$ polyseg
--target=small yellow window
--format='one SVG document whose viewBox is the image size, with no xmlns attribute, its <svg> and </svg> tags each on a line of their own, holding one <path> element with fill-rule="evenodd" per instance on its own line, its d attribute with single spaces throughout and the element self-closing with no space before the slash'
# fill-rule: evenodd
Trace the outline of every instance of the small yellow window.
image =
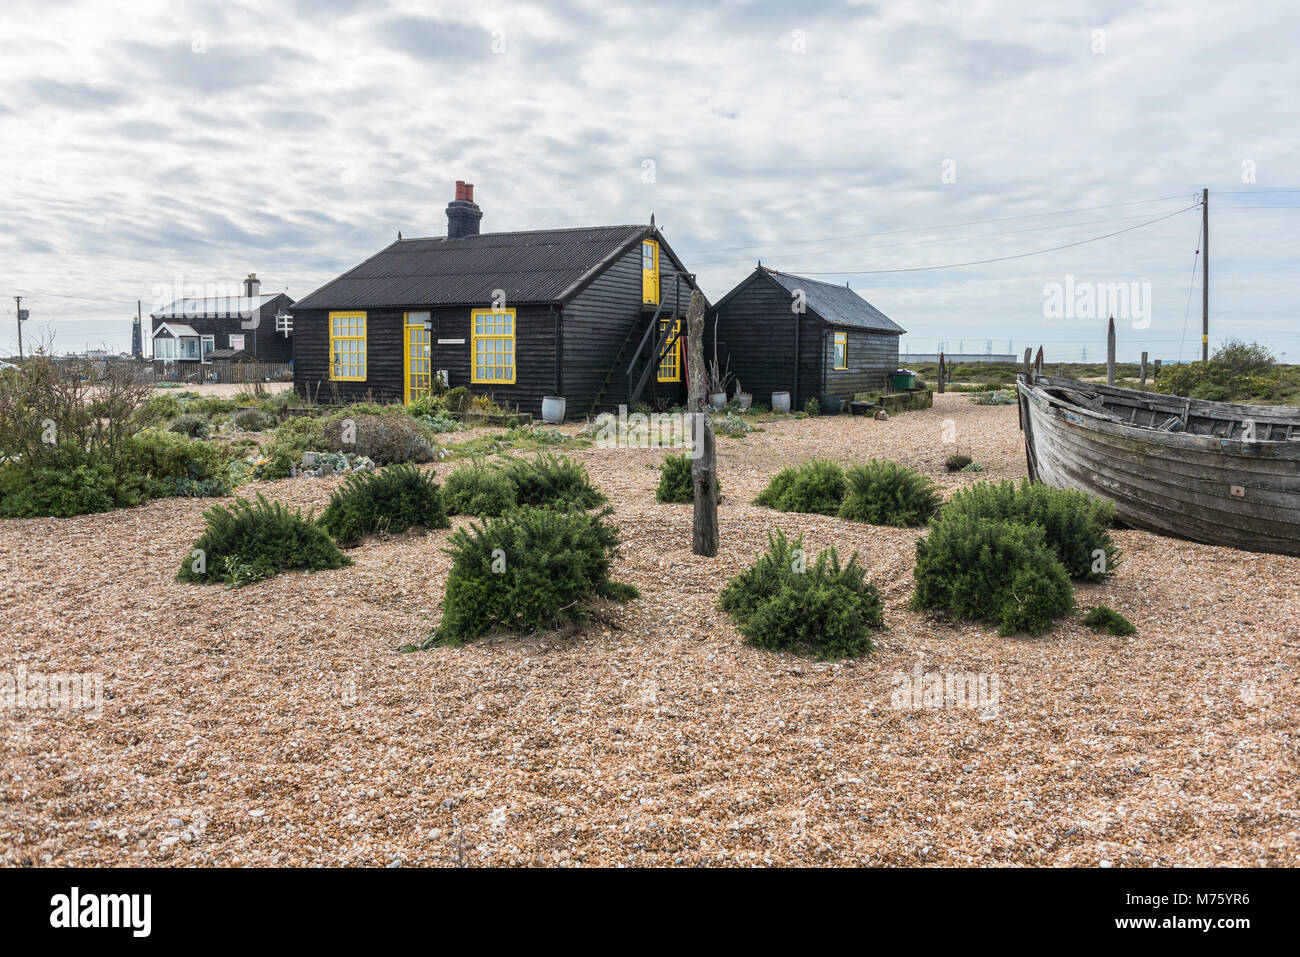
<svg viewBox="0 0 1300 957">
<path fill-rule="evenodd" d="M 516 381 L 515 362 L 515 328 L 516 314 L 514 308 L 490 309 L 473 309 L 471 313 L 472 335 L 472 383 L 495 384 L 512 384 Z"/>
<path fill-rule="evenodd" d="M 847 333 L 834 333 L 834 370 L 847 370 Z"/>
<path fill-rule="evenodd" d="M 658 365 L 657 376 L 657 382 L 681 382 L 679 340 L 681 328 L 681 319 L 672 320 L 673 326 L 665 347 L 665 351 Z M 661 319 L 659 324 L 661 334 L 668 329 L 669 320 Z"/>
<path fill-rule="evenodd" d="M 643 240 L 642 251 L 643 303 L 659 304 L 660 300 L 659 251 L 658 242 L 654 240 Z"/>
<path fill-rule="evenodd" d="M 330 312 L 330 338 L 331 356 L 330 379 L 337 381 L 366 381 L 366 312 Z"/>
</svg>

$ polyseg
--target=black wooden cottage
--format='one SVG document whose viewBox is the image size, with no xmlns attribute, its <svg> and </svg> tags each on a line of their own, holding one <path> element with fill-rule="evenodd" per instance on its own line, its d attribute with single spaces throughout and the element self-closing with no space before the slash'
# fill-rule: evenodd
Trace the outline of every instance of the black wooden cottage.
<svg viewBox="0 0 1300 957">
<path fill-rule="evenodd" d="M 292 359 L 292 327 L 282 322 L 277 328 L 277 315 L 287 314 L 293 300 L 283 293 L 262 294 L 256 274 L 250 274 L 243 284 L 242 296 L 195 298 L 181 298 L 151 314 L 152 328 L 152 356 L 156 362 L 198 362 L 209 365 L 211 353 L 220 350 L 243 350 L 262 363 L 289 363 Z"/>
<path fill-rule="evenodd" d="M 830 394 L 847 400 L 856 393 L 884 389 L 899 360 L 899 338 L 905 331 L 850 288 L 773 270 L 760 265 L 710 309 L 705 326 L 705 358 L 712 361 L 716 328 L 718 364 L 729 367 L 744 391 L 753 395 L 756 402 L 770 402 L 772 392 L 789 391 L 794 408 L 801 408 L 808 399 Z"/>
<path fill-rule="evenodd" d="M 473 199 L 473 185 L 457 181 L 456 198 L 447 206 L 447 236 L 399 240 L 295 304 L 294 379 L 298 393 L 316 400 L 410 402 L 428 392 L 434 374 L 445 373 L 446 385 L 492 396 L 499 404 L 538 414 L 544 396 L 563 396 L 570 417 L 641 401 L 673 404 L 685 398 L 682 325 L 694 282 L 654 224 L 479 233 L 480 209 Z"/>
</svg>

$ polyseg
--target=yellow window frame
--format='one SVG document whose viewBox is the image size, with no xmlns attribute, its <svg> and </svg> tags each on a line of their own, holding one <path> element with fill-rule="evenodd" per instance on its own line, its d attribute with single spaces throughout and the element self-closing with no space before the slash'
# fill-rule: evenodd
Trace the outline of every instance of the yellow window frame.
<svg viewBox="0 0 1300 957">
<path fill-rule="evenodd" d="M 679 339 L 681 330 L 681 318 L 676 318 L 672 332 L 658 366 L 657 377 L 657 382 L 681 382 Z M 667 327 L 669 320 L 661 318 L 659 331 L 663 332 Z"/>
<path fill-rule="evenodd" d="M 330 359 L 329 378 L 333 381 L 366 381 L 367 367 L 366 333 L 367 329 L 367 312 L 329 312 L 330 334 Z"/>
<path fill-rule="evenodd" d="M 834 334 L 834 353 L 833 366 L 834 370 L 847 370 L 847 333 L 840 333 L 838 332 Z"/>
<path fill-rule="evenodd" d="M 659 245 L 656 240 L 648 239 L 642 241 L 641 251 L 642 255 L 643 303 L 660 304 L 660 254 Z"/>
<path fill-rule="evenodd" d="M 404 357 L 404 386 L 405 404 L 409 405 L 417 399 L 429 396 L 431 392 L 432 374 L 431 326 L 426 326 L 426 320 L 432 320 L 431 311 L 404 313 L 403 353 Z M 412 316 L 420 317 L 413 321 Z"/>
<path fill-rule="evenodd" d="M 516 359 L 515 354 L 516 312 L 514 308 L 482 308 L 471 310 L 471 348 L 470 352 L 471 382 L 475 384 L 500 385 L 514 384 L 516 380 Z"/>
</svg>

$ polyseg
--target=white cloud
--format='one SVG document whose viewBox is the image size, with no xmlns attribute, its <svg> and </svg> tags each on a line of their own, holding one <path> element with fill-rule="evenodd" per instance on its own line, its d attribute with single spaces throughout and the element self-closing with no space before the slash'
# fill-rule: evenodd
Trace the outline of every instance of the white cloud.
<svg viewBox="0 0 1300 957">
<path fill-rule="evenodd" d="M 1212 189 L 1212 334 L 1256 337 L 1294 355 L 1300 344 L 1287 284 L 1300 251 L 1300 212 L 1226 207 L 1300 205 L 1300 194 L 1261 191 L 1300 185 L 1300 138 L 1290 92 L 1300 85 L 1293 48 L 1300 12 L 1280 4 L 1243 11 L 1213 3 L 879 4 L 528 3 L 59 3 L 10 0 L 0 14 L 0 206 L 7 295 L 23 293 L 36 321 L 53 320 L 70 349 L 88 339 L 127 345 L 133 304 L 160 283 L 233 281 L 253 270 L 272 288 L 303 295 L 396 237 L 441 233 L 454 179 L 475 181 L 486 230 L 647 221 L 651 212 L 715 299 L 746 274 L 756 259 L 791 272 L 892 269 L 994 258 L 1098 236 L 1190 203 L 1203 184 Z M 974 268 L 844 277 L 909 330 L 913 351 L 930 350 L 938 339 L 1046 344 L 1049 358 L 1101 353 L 1102 324 L 1042 320 L 1043 286 L 1068 274 L 1096 282 L 1149 279 L 1155 300 L 1152 328 L 1120 337 L 1121 354 L 1191 355 L 1199 333 L 1199 291 L 1182 336 L 1198 215 L 1194 211 L 1120 237 L 1042 256 Z M 0 321 L 0 352 L 12 342 L 12 313 Z M 1168 202 L 1093 210 L 1085 208 L 1168 196 Z M 1254 161 L 1258 183 L 1241 183 L 1244 160 Z M 655 161 L 656 182 L 642 182 L 644 160 Z"/>
</svg>

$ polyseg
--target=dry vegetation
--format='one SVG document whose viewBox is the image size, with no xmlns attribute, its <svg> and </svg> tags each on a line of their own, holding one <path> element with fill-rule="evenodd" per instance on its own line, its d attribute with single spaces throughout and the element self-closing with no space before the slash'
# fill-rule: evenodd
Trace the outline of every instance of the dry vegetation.
<svg viewBox="0 0 1300 957">
<path fill-rule="evenodd" d="M 878 528 L 822 516 L 776 513 L 750 503 L 779 468 L 819 455 L 850 463 L 882 456 L 922 470 L 945 489 L 1025 473 L 1015 407 L 981 407 L 956 394 L 887 421 L 845 417 L 768 423 L 745 439 L 719 439 L 722 557 L 711 561 L 690 555 L 690 506 L 655 504 L 659 451 L 574 451 L 612 502 L 625 541 L 615 576 L 640 588 L 641 600 L 604 607 L 587 630 L 397 654 L 438 620 L 446 572 L 445 531 L 372 542 L 351 551 L 355 566 L 313 574 L 287 574 L 237 590 L 179 584 L 172 579 L 211 502 L 175 498 L 96 516 L 0 521 L 0 662 L 6 670 L 103 672 L 107 699 L 102 718 L 35 710 L 5 714 L 0 783 L 0 861 L 6 864 L 328 865 L 333 864 L 1018 864 L 1083 865 L 1300 864 L 1300 689 L 1300 559 L 1241 553 L 1124 530 L 1115 534 L 1125 560 L 1113 580 L 1077 588 L 1081 607 L 1105 603 L 1133 620 L 1139 634 L 1124 639 L 1092 632 L 1076 616 L 1039 638 L 999 638 L 995 629 L 908 612 L 917 529 Z M 877 650 L 866 660 L 827 664 L 748 648 L 714 603 L 725 579 L 749 562 L 774 526 L 804 536 L 808 549 L 858 550 L 887 603 Z M 999 711 L 893 709 L 893 675 L 920 669 L 997 675 Z M 297 506 L 322 508 L 339 479 L 293 479 L 244 487 Z M 954 418 L 960 444 L 986 471 L 948 474 L 942 422 Z"/>
</svg>

